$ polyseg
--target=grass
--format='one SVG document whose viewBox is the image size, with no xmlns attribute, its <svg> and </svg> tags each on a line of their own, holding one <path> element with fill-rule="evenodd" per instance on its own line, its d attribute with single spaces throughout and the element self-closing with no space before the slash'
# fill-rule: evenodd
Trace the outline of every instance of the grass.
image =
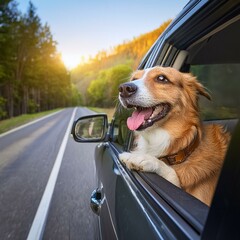
<svg viewBox="0 0 240 240">
<path fill-rule="evenodd" d="M 25 114 L 20 116 L 14 117 L 10 119 L 2 120 L 0 122 L 0 134 L 8 131 L 12 129 L 20 126 L 47 115 L 57 111 L 61 109 L 53 109 L 55 110 L 46 111 L 38 113 L 30 114 Z M 112 118 L 114 113 L 115 108 L 105 108 L 87 107 L 90 109 L 98 113 L 105 113 L 108 115 L 108 119 L 110 122 Z"/>
<path fill-rule="evenodd" d="M 26 114 L 11 118 L 12 119 L 8 119 L 0 121 L 0 134 L 5 132 L 22 125 L 37 119 L 46 115 L 50 114 L 59 110 L 61 109 L 53 109 L 55 110 L 46 111 L 38 113 L 30 114 Z"/>
<path fill-rule="evenodd" d="M 93 111 L 94 111 L 98 113 L 106 113 L 108 116 L 108 121 L 112 121 L 111 120 L 113 117 L 113 113 L 114 115 L 115 108 L 103 108 L 91 107 L 87 107 Z"/>
</svg>

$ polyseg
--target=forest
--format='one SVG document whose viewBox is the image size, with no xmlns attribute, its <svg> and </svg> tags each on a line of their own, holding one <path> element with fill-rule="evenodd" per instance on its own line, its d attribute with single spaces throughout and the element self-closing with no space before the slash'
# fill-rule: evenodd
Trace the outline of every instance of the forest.
<svg viewBox="0 0 240 240">
<path fill-rule="evenodd" d="M 38 112 L 55 108 L 72 106 L 80 104 L 81 98 L 79 92 L 71 82 L 70 73 L 68 72 L 61 59 L 61 55 L 57 51 L 57 43 L 53 38 L 50 28 L 47 24 L 42 24 L 40 19 L 36 12 L 34 5 L 30 2 L 27 12 L 23 14 L 18 9 L 18 3 L 14 0 L 1 0 L 0 7 L 0 119 L 9 118 L 22 114 Z"/>
<path fill-rule="evenodd" d="M 117 101 L 118 89 L 119 84 L 128 80 L 132 72 L 136 69 L 144 55 L 145 55 L 152 45 L 171 22 L 170 20 L 166 21 L 158 28 L 150 32 L 146 33 L 108 49 L 100 51 L 86 62 L 78 65 L 74 70 L 68 71 L 62 62 L 61 55 L 57 50 L 57 41 L 53 39 L 50 26 L 42 23 L 40 18 L 37 14 L 35 6 L 30 2 L 26 13 L 21 13 L 18 9 L 18 5 L 17 0 L 2 0 L 0 4 L 0 120 L 28 113 L 33 113 L 63 107 L 75 106 L 80 105 L 102 107 L 114 107 Z"/>
</svg>

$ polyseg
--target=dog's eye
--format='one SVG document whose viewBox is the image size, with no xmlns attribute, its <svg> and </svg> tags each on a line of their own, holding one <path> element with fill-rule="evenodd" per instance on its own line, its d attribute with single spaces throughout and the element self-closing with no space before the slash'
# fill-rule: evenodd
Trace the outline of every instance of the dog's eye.
<svg viewBox="0 0 240 240">
<path fill-rule="evenodd" d="M 169 81 L 164 75 L 160 75 L 156 77 L 158 78 L 156 80 L 161 83 L 168 83 Z"/>
</svg>

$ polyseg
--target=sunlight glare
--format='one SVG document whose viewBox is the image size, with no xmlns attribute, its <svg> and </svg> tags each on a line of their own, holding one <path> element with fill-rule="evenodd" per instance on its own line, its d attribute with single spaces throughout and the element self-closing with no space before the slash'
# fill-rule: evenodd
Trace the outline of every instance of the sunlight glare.
<svg viewBox="0 0 240 240">
<path fill-rule="evenodd" d="M 76 55 L 72 54 L 63 54 L 62 52 L 61 57 L 63 62 L 67 69 L 68 68 L 70 70 L 78 66 L 81 62 L 81 56 L 74 54 Z"/>
</svg>

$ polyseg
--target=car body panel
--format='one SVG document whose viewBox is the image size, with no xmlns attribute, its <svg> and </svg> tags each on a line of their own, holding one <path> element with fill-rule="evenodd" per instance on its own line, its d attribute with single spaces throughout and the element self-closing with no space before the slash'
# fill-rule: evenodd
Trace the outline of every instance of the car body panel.
<svg viewBox="0 0 240 240">
<path fill-rule="evenodd" d="M 125 239 L 127 237 L 131 239 L 145 239 L 149 237 L 152 239 L 158 239 L 159 235 L 158 231 L 152 231 L 153 227 L 151 221 L 148 220 L 153 218 L 148 217 L 149 213 L 147 209 L 149 207 L 148 203 L 142 200 L 139 200 L 140 196 L 139 190 L 132 181 L 124 168 L 118 160 L 119 149 L 115 146 L 111 144 L 100 144 L 97 148 L 95 154 L 97 155 L 96 168 L 100 170 L 98 173 L 98 179 L 101 179 L 97 186 L 104 186 L 102 189 L 103 199 L 103 203 L 100 215 L 100 225 L 103 239 Z M 135 227 L 136 225 L 136 218 L 139 226 L 143 226 L 136 231 Z M 163 230 L 162 235 L 167 235 Z M 134 218 L 130 217 L 134 215 Z"/>
</svg>

